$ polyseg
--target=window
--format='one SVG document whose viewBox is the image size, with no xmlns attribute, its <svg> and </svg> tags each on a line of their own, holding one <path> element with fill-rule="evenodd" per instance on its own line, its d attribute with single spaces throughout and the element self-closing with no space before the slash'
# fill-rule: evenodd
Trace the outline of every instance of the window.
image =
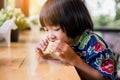
<svg viewBox="0 0 120 80">
<path fill-rule="evenodd" d="M 116 2 L 116 0 L 85 0 L 87 6 L 89 10 L 89 12 L 90 12 L 95 25 L 95 28 L 100 28 L 115 29 L 120 29 L 120 17 L 119 19 L 120 16 L 117 16 L 117 14 L 120 14 L 120 8 L 116 6 L 120 6 L 117 4 L 120 4 L 120 2 Z"/>
</svg>

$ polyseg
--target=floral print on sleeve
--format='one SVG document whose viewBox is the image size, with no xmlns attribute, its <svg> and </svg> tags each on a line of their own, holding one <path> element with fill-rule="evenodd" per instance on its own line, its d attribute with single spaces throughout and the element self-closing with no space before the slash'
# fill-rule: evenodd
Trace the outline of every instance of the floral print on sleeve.
<svg viewBox="0 0 120 80">
<path fill-rule="evenodd" d="M 87 61 L 85 62 L 87 63 L 92 67 L 96 69 L 100 72 L 103 77 L 106 77 L 110 79 L 108 80 L 114 80 L 115 78 L 114 73 L 115 75 L 116 69 L 116 60 L 113 54 L 109 49 L 107 45 L 101 37 L 89 31 L 85 31 L 81 37 L 72 47 L 78 55 L 80 55 L 81 58 L 85 60 L 83 61 Z"/>
</svg>

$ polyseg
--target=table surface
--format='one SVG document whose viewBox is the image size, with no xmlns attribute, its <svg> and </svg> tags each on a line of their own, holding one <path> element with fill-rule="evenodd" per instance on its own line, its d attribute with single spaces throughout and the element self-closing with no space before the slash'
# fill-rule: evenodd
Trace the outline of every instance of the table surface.
<svg viewBox="0 0 120 80">
<path fill-rule="evenodd" d="M 19 42 L 12 42 L 10 48 L 6 47 L 6 46 L 5 42 L 0 43 L 0 80 L 80 80 L 80 79 L 74 67 L 74 66 L 64 64 L 58 61 L 52 60 L 45 60 L 39 57 L 38 56 L 35 51 L 36 42 L 40 40 L 42 36 L 43 36 L 41 32 L 32 30 L 34 31 L 25 31 L 20 33 L 19 40 L 20 38 Z"/>
</svg>

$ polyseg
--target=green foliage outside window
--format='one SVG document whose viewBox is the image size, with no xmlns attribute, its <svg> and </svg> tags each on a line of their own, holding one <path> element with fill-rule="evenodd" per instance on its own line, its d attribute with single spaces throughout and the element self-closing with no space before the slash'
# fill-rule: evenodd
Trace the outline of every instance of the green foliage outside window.
<svg viewBox="0 0 120 80">
<path fill-rule="evenodd" d="M 116 20 L 115 17 L 113 17 L 106 15 L 103 15 L 99 16 L 95 17 L 97 16 L 93 16 L 94 27 L 97 28 L 101 28 L 114 29 L 120 29 L 120 19 Z"/>
<path fill-rule="evenodd" d="M 7 20 L 15 17 L 15 19 L 16 17 L 15 22 L 19 30 L 23 30 L 29 27 L 29 24 L 28 24 L 25 16 L 19 8 L 9 8 L 5 9 L 1 9 L 0 14 L 0 26 Z"/>
</svg>

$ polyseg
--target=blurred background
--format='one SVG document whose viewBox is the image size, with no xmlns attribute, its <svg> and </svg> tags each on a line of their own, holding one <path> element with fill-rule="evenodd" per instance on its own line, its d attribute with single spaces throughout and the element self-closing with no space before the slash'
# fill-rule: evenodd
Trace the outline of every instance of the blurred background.
<svg viewBox="0 0 120 80">
<path fill-rule="evenodd" d="M 119 60 L 120 52 L 120 0 L 83 0 L 83 1 L 87 7 L 90 13 L 94 23 L 95 31 L 97 33 L 101 35 L 108 44 L 112 50 L 114 52 L 118 62 L 118 72 L 119 74 L 117 74 L 118 78 L 120 77 L 120 59 Z M 5 21 L 14 17 L 16 17 L 16 18 L 15 22 L 18 27 L 18 30 L 21 34 L 21 32 L 29 30 L 32 31 L 37 29 L 38 30 L 41 32 L 42 32 L 42 30 L 41 26 L 39 22 L 39 13 L 42 6 L 46 0 L 0 0 L 0 26 L 2 26 L 2 25 Z M 17 39 L 13 39 L 13 41 L 19 42 L 19 40 Z M 0 38 L 0 43 L 4 41 L 2 40 L 4 39 Z M 18 33 L 13 33 L 16 34 Z"/>
<path fill-rule="evenodd" d="M 116 29 L 120 29 L 119 24 L 120 26 L 120 0 L 83 0 L 86 5 L 88 8 L 94 22 L 95 26 L 95 28 L 101 28 L 105 27 L 103 28 Z M 42 6 L 46 0 L 0 0 L 0 9 L 1 9 L 5 8 L 4 9 L 8 8 L 6 9 L 10 8 L 8 9 L 13 8 L 11 9 L 17 8 L 21 9 L 21 10 L 24 14 L 26 17 L 32 19 L 29 17 L 36 18 L 36 16 L 39 16 L 39 12 Z"/>
</svg>

